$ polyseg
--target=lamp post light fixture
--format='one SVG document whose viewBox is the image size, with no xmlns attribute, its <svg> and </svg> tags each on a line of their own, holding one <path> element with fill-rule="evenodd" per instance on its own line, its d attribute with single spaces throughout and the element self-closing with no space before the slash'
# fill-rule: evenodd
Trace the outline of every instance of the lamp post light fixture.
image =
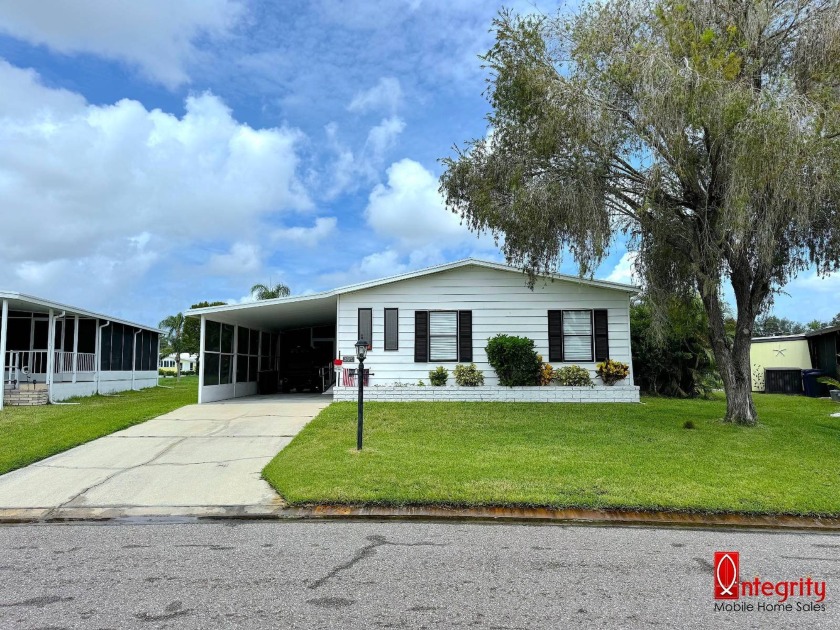
<svg viewBox="0 0 840 630">
<path fill-rule="evenodd" d="M 358 376 L 358 406 L 357 435 L 357 450 L 361 452 L 363 443 L 363 398 L 364 376 L 364 361 L 366 357 L 368 342 L 360 339 L 355 345 L 356 351 L 356 355 L 359 361 Z"/>
</svg>

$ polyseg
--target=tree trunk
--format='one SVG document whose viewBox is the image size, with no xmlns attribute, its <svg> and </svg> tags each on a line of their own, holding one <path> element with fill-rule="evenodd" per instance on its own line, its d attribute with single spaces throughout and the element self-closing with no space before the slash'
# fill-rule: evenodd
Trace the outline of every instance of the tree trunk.
<svg viewBox="0 0 840 630">
<path fill-rule="evenodd" d="M 757 416 L 752 397 L 751 385 L 750 348 L 754 315 L 748 305 L 750 300 L 743 295 L 739 295 L 739 286 L 734 286 L 738 308 L 736 331 L 734 341 L 726 333 L 724 309 L 720 301 L 719 288 L 719 279 L 698 279 L 698 287 L 709 319 L 710 339 L 718 370 L 724 385 L 727 405 L 724 421 L 751 426 L 757 424 Z"/>
<path fill-rule="evenodd" d="M 725 388 L 727 407 L 724 421 L 745 425 L 755 425 L 757 421 L 757 414 L 752 397 L 750 355 L 750 344 L 751 334 L 745 341 L 742 334 L 736 334 L 730 357 L 731 366 L 730 371 L 730 384 Z"/>
<path fill-rule="evenodd" d="M 180 380 L 181 374 L 181 368 L 180 355 L 179 357 L 176 361 L 176 380 Z"/>
</svg>

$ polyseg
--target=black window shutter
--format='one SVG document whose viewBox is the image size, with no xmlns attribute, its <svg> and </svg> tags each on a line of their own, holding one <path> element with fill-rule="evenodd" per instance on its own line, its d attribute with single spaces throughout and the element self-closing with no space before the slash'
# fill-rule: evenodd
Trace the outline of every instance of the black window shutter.
<svg viewBox="0 0 840 630">
<path fill-rule="evenodd" d="M 472 326 L 472 311 L 458 311 L 458 340 L 459 362 L 473 362 Z"/>
<path fill-rule="evenodd" d="M 608 320 L 608 310 L 594 310 L 594 328 L 595 350 L 595 361 L 606 361 L 609 357 Z"/>
<path fill-rule="evenodd" d="M 562 311 L 558 310 L 548 310 L 548 326 L 549 362 L 563 362 L 563 345 L 562 322 Z"/>
<path fill-rule="evenodd" d="M 367 342 L 370 349 L 372 346 L 372 308 L 358 308 L 358 340 L 363 340 Z"/>
<path fill-rule="evenodd" d="M 394 308 L 384 308 L 384 350 L 398 350 L 399 331 L 398 330 L 398 309 Z"/>
<path fill-rule="evenodd" d="M 414 362 L 428 362 L 429 348 L 428 349 L 429 339 L 429 315 L 428 311 L 415 311 L 414 348 Z"/>
</svg>

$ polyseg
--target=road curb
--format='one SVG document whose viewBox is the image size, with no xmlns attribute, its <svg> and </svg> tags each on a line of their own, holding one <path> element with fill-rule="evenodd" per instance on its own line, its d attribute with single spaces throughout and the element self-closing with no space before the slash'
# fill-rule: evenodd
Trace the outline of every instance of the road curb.
<svg viewBox="0 0 840 630">
<path fill-rule="evenodd" d="M 0 524 L 91 522 L 135 523 L 142 522 L 197 522 L 211 520 L 268 520 L 279 521 L 302 520 L 398 520 L 409 521 L 525 523 L 580 525 L 641 526 L 736 529 L 741 528 L 786 531 L 805 531 L 840 532 L 840 517 L 807 517 L 787 515 L 759 515 L 579 509 L 556 509 L 516 507 L 490 507 L 456 508 L 433 506 L 406 506 L 402 507 L 325 505 L 302 507 L 272 505 L 208 506 L 115 507 L 0 509 Z"/>
</svg>

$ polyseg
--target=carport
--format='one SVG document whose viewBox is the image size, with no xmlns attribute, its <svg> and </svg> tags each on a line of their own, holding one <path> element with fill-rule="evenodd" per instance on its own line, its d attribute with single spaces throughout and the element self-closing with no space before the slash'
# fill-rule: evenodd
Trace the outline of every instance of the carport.
<svg viewBox="0 0 840 630">
<path fill-rule="evenodd" d="M 309 295 L 280 298 L 245 304 L 210 307 L 187 310 L 186 315 L 200 318 L 201 339 L 199 361 L 199 404 L 254 395 L 258 393 L 321 392 L 329 389 L 334 379 L 331 363 L 336 354 L 336 333 L 338 294 L 334 291 Z"/>
</svg>

